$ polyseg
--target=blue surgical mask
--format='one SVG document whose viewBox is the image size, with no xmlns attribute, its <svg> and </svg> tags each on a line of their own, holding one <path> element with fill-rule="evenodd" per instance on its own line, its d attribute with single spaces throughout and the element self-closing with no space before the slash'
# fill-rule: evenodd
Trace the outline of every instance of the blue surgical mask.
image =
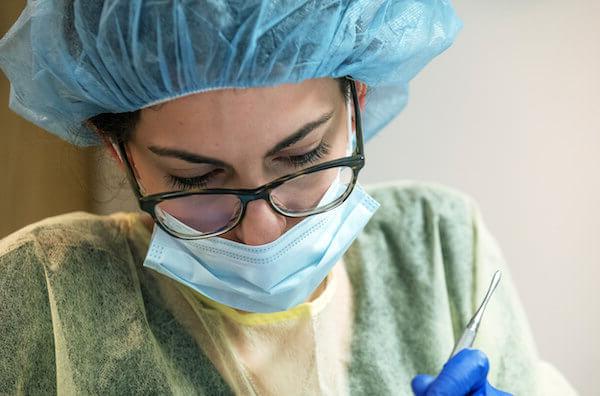
<svg viewBox="0 0 600 396">
<path fill-rule="evenodd" d="M 267 313 L 287 310 L 305 301 L 324 279 L 365 226 L 380 205 L 357 184 L 347 200 L 335 209 L 305 218 L 277 239 L 267 244 L 255 246 L 247 245 L 219 237 L 195 240 L 183 240 L 170 236 L 159 227 L 155 227 L 148 253 L 143 265 L 179 282 L 215 301 L 243 311 Z"/>
</svg>

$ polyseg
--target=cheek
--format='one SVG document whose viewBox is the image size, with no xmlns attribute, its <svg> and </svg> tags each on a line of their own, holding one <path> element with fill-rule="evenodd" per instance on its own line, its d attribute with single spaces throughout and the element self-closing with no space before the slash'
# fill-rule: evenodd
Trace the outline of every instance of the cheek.
<svg viewBox="0 0 600 396">
<path fill-rule="evenodd" d="M 285 231 L 287 232 L 290 229 L 304 219 L 305 218 L 287 218 Z"/>
</svg>

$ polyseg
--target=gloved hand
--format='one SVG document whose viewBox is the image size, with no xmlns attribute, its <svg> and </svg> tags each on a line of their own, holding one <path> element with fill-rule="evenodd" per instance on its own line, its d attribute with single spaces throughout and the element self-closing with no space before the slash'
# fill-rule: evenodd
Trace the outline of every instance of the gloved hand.
<svg viewBox="0 0 600 396">
<path fill-rule="evenodd" d="M 501 391 L 491 386 L 486 378 L 489 371 L 489 362 L 487 357 L 482 351 L 475 349 L 463 349 L 446 363 L 437 377 L 421 374 L 414 377 L 411 384 L 415 396 L 430 396 L 434 395 L 457 396 L 510 396 L 511 394 Z"/>
</svg>

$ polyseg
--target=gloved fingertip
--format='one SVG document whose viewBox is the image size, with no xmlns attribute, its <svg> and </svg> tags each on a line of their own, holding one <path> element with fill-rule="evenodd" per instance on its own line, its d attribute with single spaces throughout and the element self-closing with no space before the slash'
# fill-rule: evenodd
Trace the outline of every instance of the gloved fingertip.
<svg viewBox="0 0 600 396">
<path fill-rule="evenodd" d="M 412 389 L 414 394 L 418 396 L 424 395 L 429 385 L 436 379 L 432 376 L 424 374 L 419 374 L 412 379 L 411 384 Z"/>
<path fill-rule="evenodd" d="M 506 392 L 500 390 L 496 388 L 487 382 L 486 387 L 486 391 L 485 395 L 504 396 L 514 396 L 513 394 Z"/>
<path fill-rule="evenodd" d="M 467 348 L 467 349 L 478 360 L 479 360 L 481 365 L 483 366 L 487 369 L 489 369 L 489 360 L 487 356 L 482 350 L 473 348 Z"/>
<path fill-rule="evenodd" d="M 493 386 L 486 380 L 484 385 L 477 389 L 471 390 L 470 396 L 514 396 L 513 394 L 502 391 L 498 389 Z"/>
<path fill-rule="evenodd" d="M 472 394 L 476 395 L 479 389 L 485 391 L 486 387 L 486 378 L 489 371 L 489 361 L 485 353 L 477 349 L 466 348 L 462 350 L 450 359 L 444 366 L 434 382 L 430 387 L 429 392 L 437 392 L 451 394 Z"/>
<path fill-rule="evenodd" d="M 462 350 L 451 360 L 456 359 L 455 363 L 461 365 L 468 364 L 470 367 L 470 371 L 473 378 L 484 378 L 488 376 L 489 370 L 489 360 L 486 354 L 482 351 L 478 349 L 467 348 Z M 483 383 L 478 386 L 484 386 L 484 383 Z"/>
</svg>

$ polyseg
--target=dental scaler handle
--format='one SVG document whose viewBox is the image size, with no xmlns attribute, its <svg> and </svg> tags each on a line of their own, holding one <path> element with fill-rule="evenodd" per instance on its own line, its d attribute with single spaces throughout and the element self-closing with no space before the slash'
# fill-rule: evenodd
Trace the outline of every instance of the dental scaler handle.
<svg viewBox="0 0 600 396">
<path fill-rule="evenodd" d="M 497 270 L 494 274 L 487 292 L 481 304 L 472 318 L 467 325 L 465 330 L 459 339 L 456 343 L 450 356 L 450 359 L 463 349 L 472 347 L 480 324 L 487 305 L 501 278 L 501 271 Z"/>
</svg>

